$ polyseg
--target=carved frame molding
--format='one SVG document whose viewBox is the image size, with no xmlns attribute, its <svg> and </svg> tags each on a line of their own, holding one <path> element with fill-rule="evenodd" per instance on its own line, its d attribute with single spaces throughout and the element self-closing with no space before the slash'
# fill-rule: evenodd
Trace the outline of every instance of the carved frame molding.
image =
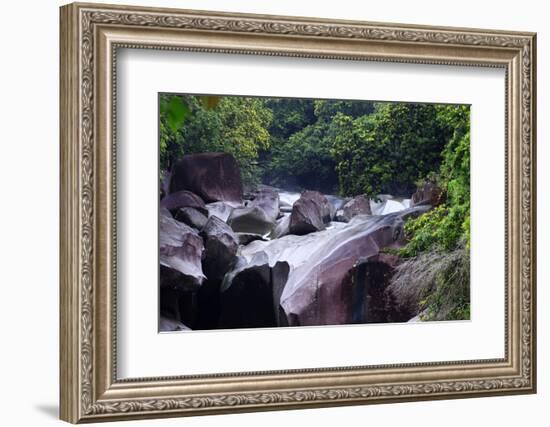
<svg viewBox="0 0 550 427">
<path fill-rule="evenodd" d="M 61 260 L 61 419 L 74 422 L 336 405 L 534 392 L 536 383 L 535 298 L 536 197 L 535 172 L 535 34 L 313 19 L 85 4 L 72 4 L 61 8 Z M 148 378 L 124 381 L 116 380 L 116 266 L 116 203 L 114 134 L 116 127 L 116 50 L 120 47 L 295 56 L 321 58 L 504 67 L 507 73 L 507 169 L 506 255 L 507 261 L 506 358 L 494 360 L 250 373 L 171 378 Z"/>
</svg>

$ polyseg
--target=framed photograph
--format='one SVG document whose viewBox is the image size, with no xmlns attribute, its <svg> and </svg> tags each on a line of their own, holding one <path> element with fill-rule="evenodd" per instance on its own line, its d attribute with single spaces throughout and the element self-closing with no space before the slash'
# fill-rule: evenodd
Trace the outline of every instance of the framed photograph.
<svg viewBox="0 0 550 427">
<path fill-rule="evenodd" d="M 88 4 L 70 4 L 61 8 L 61 63 L 60 106 L 61 163 L 60 418 L 73 423 L 84 422 L 527 393 L 536 392 L 536 209 L 535 154 L 536 36 L 530 33 Z"/>
</svg>

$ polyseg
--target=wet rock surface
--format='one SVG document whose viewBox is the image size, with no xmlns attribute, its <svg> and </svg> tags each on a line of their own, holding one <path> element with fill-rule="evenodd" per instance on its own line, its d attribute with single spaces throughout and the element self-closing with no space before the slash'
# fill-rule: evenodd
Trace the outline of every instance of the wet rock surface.
<svg viewBox="0 0 550 427">
<path fill-rule="evenodd" d="M 302 235 L 318 231 L 325 229 L 325 224 L 329 222 L 331 218 L 331 210 L 329 202 L 324 195 L 316 191 L 304 191 L 298 200 L 294 204 L 290 216 L 289 232 L 292 234 Z"/>
<path fill-rule="evenodd" d="M 204 240 L 204 249 L 203 269 L 209 280 L 220 280 L 224 277 L 225 273 L 231 269 L 235 261 L 235 256 L 239 245 L 238 240 L 233 231 L 225 222 L 215 216 L 210 217 L 200 233 Z"/>
<path fill-rule="evenodd" d="M 243 189 L 239 167 L 234 157 L 226 153 L 201 153 L 183 156 L 180 161 L 175 164 L 171 173 L 169 189 L 171 193 L 183 190 L 187 190 L 196 194 L 200 197 L 207 203 L 219 201 L 234 202 L 241 203 L 243 195 Z"/>
<path fill-rule="evenodd" d="M 184 191 L 178 191 L 174 193 L 169 194 L 160 201 L 160 207 L 169 210 L 174 216 L 178 210 L 182 208 L 192 208 L 198 211 L 203 214 L 207 214 L 208 212 L 206 206 L 201 198 L 195 194 L 188 191 L 182 190 Z"/>
<path fill-rule="evenodd" d="M 351 286 L 351 293 L 352 307 L 350 323 L 381 323 L 398 321 L 392 313 L 388 311 L 388 307 L 393 303 L 388 299 L 387 288 L 394 273 L 395 269 L 399 262 L 399 258 L 395 255 L 383 253 L 378 254 L 365 258 L 360 258 L 355 264 L 349 275 L 345 279 L 345 284 Z"/>
<path fill-rule="evenodd" d="M 269 218 L 263 209 L 257 206 L 238 208 L 233 210 L 227 221 L 228 223 L 235 232 L 248 233 L 263 235 L 271 231 L 275 224 L 275 220 Z"/>
<path fill-rule="evenodd" d="M 273 228 L 279 215 L 279 196 L 276 190 L 270 187 L 264 186 L 259 188 L 254 192 L 249 195 L 249 200 L 246 201 L 244 207 L 233 209 L 227 221 L 235 232 L 252 233 L 263 235 L 270 232 Z"/>
<path fill-rule="evenodd" d="M 348 222 L 354 217 L 358 215 L 372 215 L 371 209 L 370 202 L 364 195 L 360 195 L 344 203 L 336 212 L 336 220 L 343 222 Z"/>
<path fill-rule="evenodd" d="M 328 324 L 341 324 L 350 323 L 353 318 L 354 304 L 350 287 L 343 285 L 350 280 L 348 276 L 359 259 L 378 255 L 382 248 L 398 247 L 403 244 L 402 226 L 406 218 L 426 212 L 427 207 L 418 207 L 381 217 L 358 215 L 347 224 L 335 223 L 325 230 L 303 236 L 289 235 L 267 242 L 253 242 L 239 251 L 241 256 L 250 259 L 258 252 L 264 252 L 268 257 L 271 266 L 280 261 L 287 261 L 291 268 L 287 282 L 282 293 L 280 305 L 288 324 L 296 326 Z"/>
<path fill-rule="evenodd" d="M 183 190 L 168 194 L 162 199 L 160 203 L 160 207 L 167 209 L 174 214 L 181 208 L 190 207 L 195 209 L 204 214 L 208 213 L 207 212 L 206 206 L 203 200 L 199 196 L 189 191 Z"/>
<path fill-rule="evenodd" d="M 208 217 L 215 216 L 219 218 L 223 221 L 227 221 L 233 210 L 238 207 L 242 207 L 241 203 L 218 202 L 215 202 L 206 204 L 207 212 Z"/>
<path fill-rule="evenodd" d="M 176 213 L 175 218 L 176 220 L 185 224 L 195 229 L 200 231 L 204 227 L 208 220 L 208 217 L 195 208 L 189 207 L 180 208 Z"/>
<path fill-rule="evenodd" d="M 168 177 L 170 191 L 160 202 L 159 220 L 160 298 L 160 331 L 321 325 L 361 323 L 406 322 L 420 313 L 388 287 L 400 259 L 384 251 L 401 247 L 405 244 L 404 225 L 407 219 L 428 212 L 437 190 L 426 187 L 411 200 L 384 195 L 372 200 L 362 195 L 351 198 L 324 195 L 316 191 L 290 192 L 262 185 L 243 193 L 240 179 L 234 179 L 234 164 L 225 157 L 215 153 L 204 157 L 197 155 L 185 156 Z M 182 167 L 194 159 L 198 162 L 188 170 Z M 203 177 L 197 182 L 189 170 Z"/>
<path fill-rule="evenodd" d="M 159 251 L 160 273 L 160 286 L 172 287 L 183 291 L 196 290 L 203 282 L 205 278 L 202 269 L 201 259 L 204 248 L 203 242 L 196 230 L 165 215 L 160 215 L 159 220 Z"/>
<path fill-rule="evenodd" d="M 289 265 L 285 262 L 278 262 L 270 267 L 267 256 L 263 253 L 258 253 L 250 262 L 240 259 L 236 269 L 225 277 L 221 289 L 221 306 L 220 325 L 224 328 L 274 327 L 280 325 L 279 314 L 279 300 L 289 272 Z"/>
</svg>

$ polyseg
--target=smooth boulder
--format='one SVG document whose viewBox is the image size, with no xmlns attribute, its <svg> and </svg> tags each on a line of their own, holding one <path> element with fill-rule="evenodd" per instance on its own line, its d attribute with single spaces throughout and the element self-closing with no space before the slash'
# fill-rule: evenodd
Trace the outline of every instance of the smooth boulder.
<svg viewBox="0 0 550 427">
<path fill-rule="evenodd" d="M 234 208 L 241 207 L 241 204 L 224 202 L 220 201 L 221 202 L 216 202 L 205 204 L 208 212 L 208 217 L 215 216 L 219 218 L 226 223 Z"/>
<path fill-rule="evenodd" d="M 169 218 L 173 218 L 173 216 L 171 212 L 168 209 L 161 207 L 159 209 L 159 219 L 163 216 Z"/>
<path fill-rule="evenodd" d="M 255 241 L 240 249 L 240 255 L 250 260 L 260 251 L 267 254 L 270 266 L 283 261 L 290 263 L 290 270 L 288 279 L 280 298 L 281 314 L 280 323 L 292 326 L 338 324 L 345 324 L 353 322 L 354 302 L 351 286 L 346 285 L 349 281 L 351 272 L 359 259 L 377 255 L 382 248 L 398 248 L 404 244 L 402 228 L 405 218 L 419 215 L 427 211 L 428 207 L 424 206 L 385 216 L 372 216 L 360 215 L 353 218 L 349 223 L 331 227 L 325 230 L 300 236 L 291 234 L 268 242 Z"/>
<path fill-rule="evenodd" d="M 363 195 L 359 195 L 348 201 L 337 211 L 336 216 L 336 220 L 342 222 L 348 222 L 354 217 L 358 215 L 371 215 L 372 213 L 369 199 Z"/>
<path fill-rule="evenodd" d="M 201 286 L 205 278 L 203 273 L 201 260 L 204 248 L 202 239 L 194 229 L 167 216 L 161 214 L 159 218 L 159 250 L 160 272 L 160 287 L 170 287 L 182 291 L 191 291 L 195 290 Z"/>
<path fill-rule="evenodd" d="M 252 233 L 264 235 L 270 232 L 273 228 L 279 215 L 279 196 L 276 190 L 269 187 L 264 186 L 250 195 L 251 199 L 247 201 L 245 207 L 237 208 L 233 209 L 227 220 L 227 222 L 235 232 Z"/>
<path fill-rule="evenodd" d="M 180 289 L 166 286 L 161 286 L 159 291 L 159 306 L 160 316 L 162 316 L 179 321 L 190 328 L 194 328 L 196 325 L 198 310 L 196 295 L 202 290 L 206 282 L 205 281 L 198 290 L 182 291 Z M 161 268 L 161 275 L 162 273 L 162 266 Z"/>
<path fill-rule="evenodd" d="M 246 206 L 258 206 L 264 210 L 267 216 L 271 221 L 275 221 L 278 217 L 280 212 L 280 200 L 278 191 L 275 188 L 263 185 L 260 185 L 252 194 L 252 198 L 247 202 Z"/>
<path fill-rule="evenodd" d="M 166 195 L 160 202 L 160 207 L 167 209 L 174 214 L 180 209 L 186 207 L 193 208 L 206 215 L 208 211 L 204 202 L 200 197 L 190 191 L 182 190 Z"/>
<path fill-rule="evenodd" d="M 289 264 L 285 262 L 277 262 L 274 266 L 270 266 L 266 254 L 260 252 L 250 261 L 240 258 L 236 268 L 225 277 L 221 287 L 221 303 L 220 324 L 225 328 L 248 328 L 284 326 L 280 322 L 280 308 L 279 303 L 290 269 Z"/>
<path fill-rule="evenodd" d="M 203 228 L 200 233 L 204 240 L 205 252 L 204 250 L 203 269 L 210 282 L 221 280 L 228 271 L 233 267 L 235 261 L 235 257 L 239 245 L 238 240 L 233 231 L 225 222 L 215 216 L 211 216 Z"/>
<path fill-rule="evenodd" d="M 179 209 L 176 213 L 175 218 L 177 221 L 182 222 L 197 230 L 200 230 L 204 227 L 208 220 L 207 216 L 202 213 L 198 210 L 194 208 L 188 207 L 184 207 Z"/>
<path fill-rule="evenodd" d="M 188 190 L 198 195 L 207 203 L 221 201 L 225 201 L 241 203 L 243 195 L 243 190 L 239 166 L 236 160 L 231 154 L 225 153 L 216 153 L 211 152 L 207 153 L 192 154 L 183 156 L 174 166 L 171 172 L 171 176 L 169 189 L 171 193 L 183 190 Z"/>
<path fill-rule="evenodd" d="M 274 227 L 275 221 L 268 217 L 263 209 L 258 206 L 253 206 L 251 207 L 235 208 L 231 213 L 227 220 L 227 222 L 235 232 L 252 233 L 263 235 L 269 232 Z"/>
<path fill-rule="evenodd" d="M 351 292 L 351 314 L 350 323 L 383 323 L 397 321 L 388 313 L 389 303 L 386 290 L 390 283 L 396 267 L 399 262 L 399 257 L 393 254 L 379 253 L 368 257 L 361 257 L 354 265 L 352 269 L 344 279 L 343 284 L 344 287 L 350 286 Z"/>
<path fill-rule="evenodd" d="M 325 229 L 325 225 L 330 222 L 331 216 L 331 210 L 329 202 L 324 195 L 316 191 L 304 191 L 299 199 L 294 204 L 290 216 L 289 233 L 297 235 L 302 235 L 318 231 Z"/>
</svg>

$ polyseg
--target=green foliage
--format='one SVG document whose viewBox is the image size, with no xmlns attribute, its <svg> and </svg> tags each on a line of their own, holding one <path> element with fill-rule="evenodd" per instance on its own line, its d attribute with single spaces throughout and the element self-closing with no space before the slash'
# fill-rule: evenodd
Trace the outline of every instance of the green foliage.
<svg viewBox="0 0 550 427">
<path fill-rule="evenodd" d="M 263 99 L 242 97 L 186 96 L 161 95 L 160 141 L 160 157 L 161 169 L 169 170 L 175 161 L 185 154 L 205 152 L 224 152 L 232 154 L 240 165 L 243 182 L 248 184 L 259 182 L 260 174 L 258 163 L 259 151 L 268 149 L 270 145 L 270 135 L 268 129 L 272 119 L 271 111 L 266 107 Z M 170 116 L 167 111 L 162 108 L 163 103 L 171 104 L 173 98 L 178 98 L 188 105 L 190 113 L 175 131 L 171 125 Z"/>
<path fill-rule="evenodd" d="M 470 233 L 470 128 L 469 108 L 465 106 L 439 106 L 438 111 L 438 120 L 442 126 L 447 126 L 451 136 L 443 151 L 443 158 L 438 177 L 438 185 L 442 188 L 446 202 L 442 205 L 416 219 L 408 221 L 405 227 L 405 231 L 409 238 L 409 242 L 401 253 L 406 256 L 414 256 L 421 252 L 433 249 L 440 250 L 451 250 L 461 245 L 469 249 Z"/>
<path fill-rule="evenodd" d="M 437 122 L 451 136 L 442 152 L 442 162 L 435 179 L 442 190 L 445 203 L 418 218 L 409 220 L 405 225 L 405 232 L 409 239 L 408 245 L 400 251 L 403 256 L 421 260 L 419 265 L 425 265 L 415 276 L 422 276 L 423 272 L 431 268 L 421 259 L 429 254 L 444 254 L 458 253 L 462 256 L 451 258 L 451 262 L 434 270 L 433 285 L 423 300 L 421 308 L 424 312 L 421 320 L 452 320 L 469 319 L 470 313 L 469 282 L 470 278 L 469 246 L 470 242 L 470 115 L 468 106 L 437 106 Z"/>
<path fill-rule="evenodd" d="M 185 118 L 190 115 L 191 111 L 186 101 L 181 96 L 165 96 L 160 98 L 160 111 L 161 117 L 165 117 L 165 122 L 172 132 L 176 132 L 183 125 Z"/>
<path fill-rule="evenodd" d="M 367 194 L 371 197 L 381 193 L 389 193 L 397 195 L 410 195 L 416 181 L 439 169 L 441 158 L 441 152 L 446 142 L 446 128 L 442 127 L 437 119 L 437 107 L 426 104 L 403 104 L 377 103 L 373 113 L 355 118 L 339 112 L 333 117 L 334 133 L 335 137 L 332 150 L 340 185 L 340 192 L 344 195 Z"/>
<path fill-rule="evenodd" d="M 264 156 L 266 163 L 264 178 L 269 184 L 300 189 L 305 188 L 318 190 L 331 193 L 338 189 L 338 177 L 336 173 L 336 165 L 332 153 L 332 146 L 338 130 L 333 121 L 334 116 L 339 113 L 344 112 L 352 117 L 358 117 L 365 114 L 370 114 L 374 108 L 372 103 L 361 101 L 315 100 L 272 99 L 266 104 L 272 109 L 274 118 L 270 131 L 272 138 L 272 149 L 268 156 Z"/>
<path fill-rule="evenodd" d="M 269 131 L 272 138 L 280 141 L 284 141 L 289 138 L 292 134 L 299 132 L 307 126 L 314 123 L 316 119 L 314 112 L 314 108 L 313 101 L 308 99 L 280 98 L 270 98 L 266 100 L 266 107 L 272 111 L 273 119 L 270 126 Z"/>
<path fill-rule="evenodd" d="M 273 175 L 270 182 L 275 185 L 295 187 L 300 187 L 328 192 L 332 192 L 337 185 L 337 177 L 335 173 L 335 164 L 331 156 L 331 140 L 328 136 L 328 125 L 316 123 L 308 126 L 290 136 L 284 144 L 279 144 L 273 147 L 272 158 L 269 166 Z"/>
<path fill-rule="evenodd" d="M 371 102 L 361 101 L 328 100 L 315 100 L 313 103 L 315 116 L 321 121 L 331 121 L 338 113 L 355 118 L 372 114 L 375 109 L 375 104 Z"/>
</svg>

